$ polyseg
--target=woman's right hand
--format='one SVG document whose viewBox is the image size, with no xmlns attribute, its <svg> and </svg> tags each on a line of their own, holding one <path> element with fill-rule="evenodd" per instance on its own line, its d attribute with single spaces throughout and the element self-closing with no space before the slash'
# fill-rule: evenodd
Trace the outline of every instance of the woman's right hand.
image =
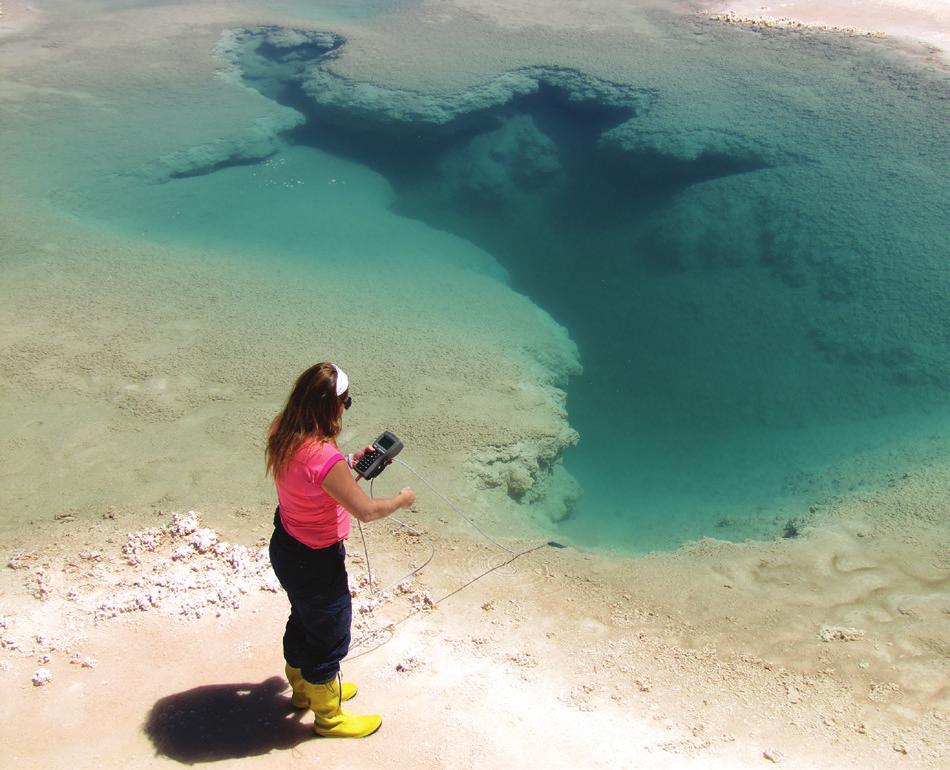
<svg viewBox="0 0 950 770">
<path fill-rule="evenodd" d="M 416 496 L 413 490 L 407 486 L 402 489 L 397 499 L 399 500 L 399 507 L 407 509 L 415 502 Z"/>
</svg>

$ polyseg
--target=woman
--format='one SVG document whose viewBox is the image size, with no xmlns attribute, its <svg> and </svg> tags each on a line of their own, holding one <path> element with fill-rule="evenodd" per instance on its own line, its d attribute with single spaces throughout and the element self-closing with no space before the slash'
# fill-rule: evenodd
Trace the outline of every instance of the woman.
<svg viewBox="0 0 950 770">
<path fill-rule="evenodd" d="M 349 513 L 364 523 L 380 519 L 413 504 L 416 495 L 408 486 L 393 498 L 371 499 L 358 487 L 350 469 L 371 446 L 345 459 L 336 446 L 344 411 L 351 406 L 347 375 L 332 363 L 323 362 L 301 373 L 284 407 L 272 423 L 266 447 L 266 468 L 274 477 L 279 503 L 275 516 L 275 530 L 270 542 L 270 558 L 275 572 L 290 601 L 291 609 L 283 640 L 287 676 L 293 689 L 292 703 L 299 708 L 310 708 L 315 714 L 314 731 L 320 736 L 363 737 L 378 730 L 382 717 L 355 715 L 342 710 L 341 703 L 357 694 L 355 685 L 341 682 L 339 662 L 347 655 L 350 640 L 351 606 L 343 543 L 350 531 Z"/>
</svg>

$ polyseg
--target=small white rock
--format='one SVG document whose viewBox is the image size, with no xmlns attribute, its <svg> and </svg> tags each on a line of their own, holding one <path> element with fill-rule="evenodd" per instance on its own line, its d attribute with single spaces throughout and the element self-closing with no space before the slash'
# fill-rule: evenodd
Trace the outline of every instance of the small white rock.
<svg viewBox="0 0 950 770">
<path fill-rule="evenodd" d="M 827 625 L 822 625 L 818 632 L 818 636 L 823 642 L 840 641 L 861 641 L 864 637 L 864 631 L 859 629 L 839 626 Z"/>
<path fill-rule="evenodd" d="M 47 668 L 39 668 L 34 674 L 32 678 L 32 682 L 34 686 L 43 686 L 49 683 L 52 679 L 52 674 Z"/>
<path fill-rule="evenodd" d="M 189 539 L 189 541 L 199 553 L 205 553 L 212 549 L 217 543 L 218 539 L 215 531 L 208 528 L 202 528 L 195 532 Z"/>
</svg>

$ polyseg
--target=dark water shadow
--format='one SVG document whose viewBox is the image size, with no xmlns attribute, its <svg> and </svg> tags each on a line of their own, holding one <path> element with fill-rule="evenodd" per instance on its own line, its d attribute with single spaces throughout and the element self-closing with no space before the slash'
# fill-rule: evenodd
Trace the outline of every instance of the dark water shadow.
<svg viewBox="0 0 950 770">
<path fill-rule="evenodd" d="M 167 696 L 157 701 L 149 712 L 144 727 L 158 754 L 188 764 L 261 755 L 276 749 L 290 749 L 314 737 L 311 727 L 300 720 L 309 712 L 294 709 L 288 696 L 284 694 L 288 684 L 282 678 L 273 677 L 258 683 L 231 683 L 202 686 Z"/>
</svg>

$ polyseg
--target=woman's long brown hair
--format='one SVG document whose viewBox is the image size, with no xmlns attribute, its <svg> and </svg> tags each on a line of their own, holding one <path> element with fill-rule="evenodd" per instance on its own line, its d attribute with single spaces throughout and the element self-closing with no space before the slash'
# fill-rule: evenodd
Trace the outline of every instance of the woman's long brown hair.
<svg viewBox="0 0 950 770">
<path fill-rule="evenodd" d="M 277 480 L 285 473 L 298 449 L 307 441 L 333 441 L 342 429 L 341 402 L 336 393 L 337 375 L 333 363 L 323 362 L 309 368 L 299 376 L 284 407 L 272 423 L 265 452 L 266 470 Z"/>
</svg>

